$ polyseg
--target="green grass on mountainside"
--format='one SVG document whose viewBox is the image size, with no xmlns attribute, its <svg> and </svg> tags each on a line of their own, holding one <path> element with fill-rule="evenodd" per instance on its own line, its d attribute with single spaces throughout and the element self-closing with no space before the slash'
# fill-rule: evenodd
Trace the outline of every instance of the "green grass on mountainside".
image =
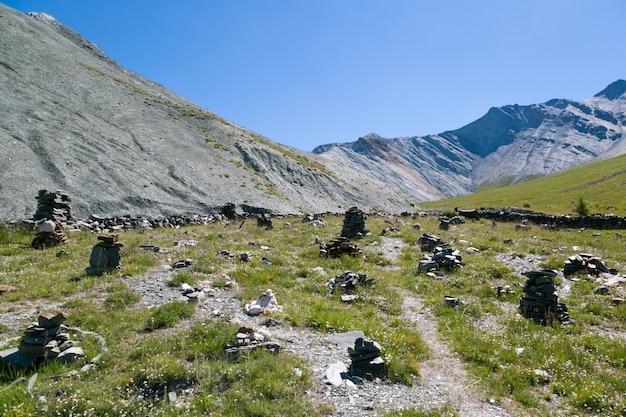
<svg viewBox="0 0 626 417">
<path fill-rule="evenodd" d="M 461 208 L 465 209 L 485 207 L 499 208 L 508 207 L 523 208 L 539 212 L 557 215 L 566 214 L 575 214 L 574 210 L 576 203 L 581 197 L 588 202 L 591 214 L 613 214 L 621 216 L 626 215 L 626 154 L 611 159 L 584 164 L 553 175 L 534 179 L 509 186 L 485 189 L 470 195 L 430 202 L 419 203 L 422 209 Z"/>
</svg>

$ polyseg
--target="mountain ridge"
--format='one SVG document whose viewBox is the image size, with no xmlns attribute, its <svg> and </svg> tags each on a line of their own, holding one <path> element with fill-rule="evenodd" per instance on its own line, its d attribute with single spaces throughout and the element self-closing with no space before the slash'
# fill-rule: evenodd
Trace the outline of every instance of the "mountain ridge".
<svg viewBox="0 0 626 417">
<path fill-rule="evenodd" d="M 484 116 L 458 129 L 421 137 L 383 138 L 373 133 L 354 142 L 327 144 L 316 147 L 312 152 L 341 163 L 343 158 L 358 160 L 351 152 L 365 156 L 370 160 L 360 168 L 366 172 L 373 172 L 382 180 L 401 189 L 417 202 L 469 194 L 488 184 L 510 184 L 538 176 L 549 175 L 597 158 L 601 159 L 626 153 L 626 141 L 623 136 L 626 122 L 626 80 L 617 80 L 589 99 L 580 102 L 566 99 L 553 99 L 544 103 L 521 106 L 516 104 L 490 108 Z M 440 191 L 443 196 L 433 194 L 429 199 L 427 188 L 413 192 L 405 183 L 408 177 L 398 178 L 396 172 L 414 168 L 424 182 Z M 391 156 L 396 162 L 383 167 L 390 173 L 387 178 L 372 162 L 383 158 L 383 154 Z M 364 141 L 369 137 L 377 137 L 376 141 Z M 364 147 L 367 142 L 371 148 Z"/>
</svg>

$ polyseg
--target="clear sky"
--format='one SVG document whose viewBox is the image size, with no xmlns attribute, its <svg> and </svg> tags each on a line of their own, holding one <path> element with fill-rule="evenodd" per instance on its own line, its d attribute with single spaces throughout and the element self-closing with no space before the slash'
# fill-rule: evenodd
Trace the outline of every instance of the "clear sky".
<svg viewBox="0 0 626 417">
<path fill-rule="evenodd" d="M 281 143 L 308 151 L 321 144 L 353 141 L 372 132 L 388 138 L 426 135 L 457 129 L 483 116 L 491 106 L 539 104 L 553 98 L 586 100 L 617 79 L 626 79 L 626 1 L 618 0 L 99 0 L 0 0 L 16 10 L 46 12 L 85 37 L 122 65 L 233 122 Z"/>
</svg>

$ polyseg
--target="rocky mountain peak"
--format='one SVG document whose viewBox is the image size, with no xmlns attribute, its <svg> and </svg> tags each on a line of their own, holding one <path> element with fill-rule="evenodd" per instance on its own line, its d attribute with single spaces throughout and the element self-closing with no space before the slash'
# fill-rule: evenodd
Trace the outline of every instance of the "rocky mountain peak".
<svg viewBox="0 0 626 417">
<path fill-rule="evenodd" d="M 621 79 L 612 83 L 603 90 L 595 95 L 594 97 L 602 97 L 606 98 L 610 100 L 615 100 L 621 97 L 626 96 L 626 80 Z"/>
</svg>

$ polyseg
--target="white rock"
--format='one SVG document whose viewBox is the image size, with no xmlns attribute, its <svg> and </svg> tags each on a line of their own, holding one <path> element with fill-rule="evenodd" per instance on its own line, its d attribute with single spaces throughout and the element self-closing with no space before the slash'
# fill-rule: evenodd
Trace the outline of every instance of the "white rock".
<svg viewBox="0 0 626 417">
<path fill-rule="evenodd" d="M 342 373 L 346 373 L 347 369 L 346 365 L 342 362 L 336 362 L 328 366 L 325 372 L 325 379 L 328 384 L 338 387 L 343 384 L 343 380 L 341 376 Z"/>
</svg>

